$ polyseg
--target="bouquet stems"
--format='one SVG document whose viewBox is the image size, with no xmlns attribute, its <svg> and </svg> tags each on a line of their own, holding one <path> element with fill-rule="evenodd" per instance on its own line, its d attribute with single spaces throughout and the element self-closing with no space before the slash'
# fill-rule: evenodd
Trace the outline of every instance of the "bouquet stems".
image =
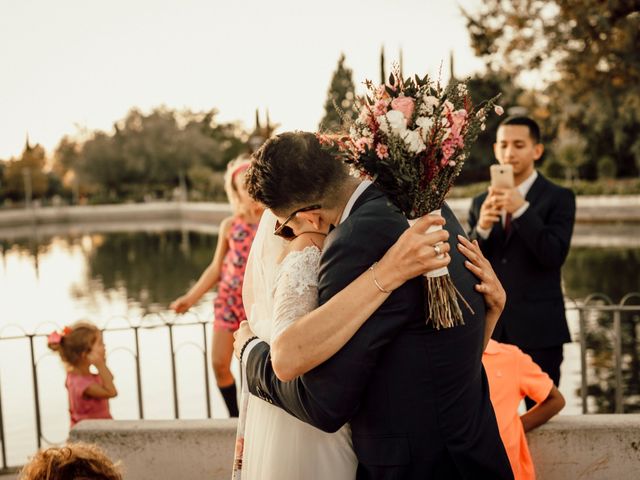
<svg viewBox="0 0 640 480">
<path fill-rule="evenodd" d="M 463 316 L 457 300 L 458 293 L 450 277 L 447 273 L 446 275 L 435 277 L 427 277 L 425 280 L 425 292 L 427 300 L 426 305 L 427 322 L 431 322 L 435 329 L 450 328 L 459 325 L 464 325 Z"/>
<path fill-rule="evenodd" d="M 425 274 L 425 286 L 426 308 L 427 323 L 431 322 L 435 329 L 450 328 L 459 325 L 464 325 L 463 315 L 458 303 L 458 297 L 460 297 L 464 304 L 471 310 L 468 304 L 455 287 L 451 279 L 447 266 Z M 426 233 L 431 233 L 442 230 L 442 226 L 438 225 L 429 227 Z M 431 215 L 441 215 L 441 208 L 428 213 Z M 410 220 L 411 225 L 416 220 Z"/>
</svg>

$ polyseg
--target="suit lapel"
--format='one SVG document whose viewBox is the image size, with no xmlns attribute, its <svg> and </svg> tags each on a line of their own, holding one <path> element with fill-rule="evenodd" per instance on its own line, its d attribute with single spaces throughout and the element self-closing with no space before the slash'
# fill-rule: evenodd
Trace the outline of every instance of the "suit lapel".
<svg viewBox="0 0 640 480">
<path fill-rule="evenodd" d="M 533 208 L 533 205 L 537 204 L 542 194 L 546 188 L 548 182 L 543 175 L 538 172 L 538 176 L 527 193 L 525 200 L 529 202 L 530 204 L 529 208 Z M 511 227 L 509 234 L 504 240 L 504 245 L 508 244 L 510 240 L 513 236 L 514 229 Z M 502 226 L 502 222 L 498 222 L 500 223 L 500 228 L 504 236 L 504 231 Z"/>
<path fill-rule="evenodd" d="M 546 188 L 548 183 L 548 181 L 542 174 L 538 173 L 538 176 L 534 182 L 526 196 L 526 200 L 532 204 L 537 203 L 540 197 Z"/>
<path fill-rule="evenodd" d="M 371 200 L 384 196 L 384 195 L 378 188 L 371 184 L 362 193 L 356 200 L 349 214 L 349 216 L 353 214 L 359 207 Z"/>
</svg>

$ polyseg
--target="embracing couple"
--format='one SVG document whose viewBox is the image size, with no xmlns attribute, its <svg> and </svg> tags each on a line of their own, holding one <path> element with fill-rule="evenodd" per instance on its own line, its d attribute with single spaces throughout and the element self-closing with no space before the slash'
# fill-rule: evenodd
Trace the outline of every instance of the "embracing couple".
<svg viewBox="0 0 640 480">
<path fill-rule="evenodd" d="M 402 213 L 372 183 L 351 177 L 345 165 L 322 148 L 313 133 L 288 132 L 271 139 L 257 152 L 247 173 L 248 194 L 267 207 L 254 240 L 245 277 L 243 297 L 249 320 L 236 333 L 235 349 L 242 362 L 244 387 L 250 392 L 234 475 L 245 480 L 462 479 L 513 479 L 497 427 L 480 358 L 505 303 L 504 290 L 476 244 L 469 242 L 451 210 L 445 205 L 442 216 L 424 216 L 411 229 Z M 425 321 L 424 273 L 447 265 L 454 284 L 469 304 L 462 326 L 438 330 Z M 430 225 L 445 225 L 445 230 L 424 234 Z"/>
</svg>

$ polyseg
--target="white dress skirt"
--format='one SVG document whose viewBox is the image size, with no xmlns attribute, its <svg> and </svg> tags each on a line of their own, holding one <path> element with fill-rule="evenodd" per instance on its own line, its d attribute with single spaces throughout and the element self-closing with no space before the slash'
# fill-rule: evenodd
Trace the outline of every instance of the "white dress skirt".
<svg viewBox="0 0 640 480">
<path fill-rule="evenodd" d="M 358 463 L 353 448 L 349 426 L 345 425 L 335 434 L 326 433 L 299 420 L 281 409 L 249 394 L 244 431 L 244 442 L 241 480 L 355 480 Z M 317 282 L 320 252 L 316 247 L 308 247 L 303 250 L 289 253 L 276 269 L 271 320 L 265 328 L 265 324 L 252 326 L 257 335 L 269 343 L 290 324 L 318 306 Z"/>
</svg>

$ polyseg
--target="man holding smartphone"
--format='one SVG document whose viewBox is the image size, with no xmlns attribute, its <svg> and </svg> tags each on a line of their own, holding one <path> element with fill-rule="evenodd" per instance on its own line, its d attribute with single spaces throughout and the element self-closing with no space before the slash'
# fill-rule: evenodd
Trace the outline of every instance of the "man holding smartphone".
<svg viewBox="0 0 640 480">
<path fill-rule="evenodd" d="M 532 118 L 521 116 L 505 118 L 498 128 L 494 154 L 500 165 L 508 167 L 492 173 L 493 181 L 488 191 L 474 198 L 469 214 L 470 236 L 478 241 L 484 254 L 490 261 L 507 293 L 507 302 L 503 313 L 494 331 L 493 338 L 499 342 L 514 344 L 530 356 L 551 378 L 555 385 L 559 384 L 564 343 L 571 342 L 566 320 L 561 280 L 561 268 L 568 254 L 575 218 L 575 197 L 572 191 L 556 185 L 536 171 L 535 162 L 541 158 L 545 148 L 540 142 L 540 128 Z M 508 165 L 513 169 L 513 186 L 504 186 L 510 184 Z M 534 404 L 527 399 L 528 409 Z"/>
</svg>

